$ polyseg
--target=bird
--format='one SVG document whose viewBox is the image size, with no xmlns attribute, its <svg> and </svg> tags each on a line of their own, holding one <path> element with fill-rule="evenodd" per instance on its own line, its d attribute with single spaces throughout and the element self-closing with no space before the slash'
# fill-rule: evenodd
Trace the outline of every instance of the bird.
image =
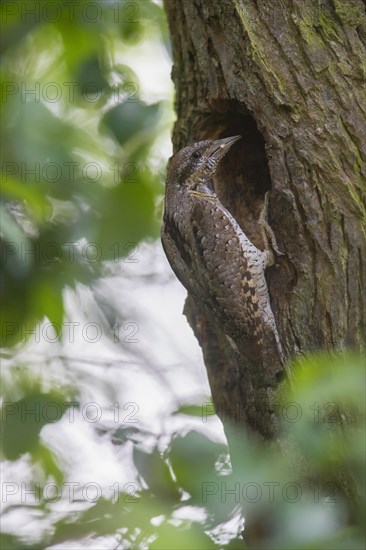
<svg viewBox="0 0 366 550">
<path fill-rule="evenodd" d="M 232 136 L 221 139 L 195 142 L 183 148 L 173 155 L 168 164 L 161 239 L 166 256 L 175 274 L 188 292 L 241 356 L 247 368 L 257 369 L 257 376 L 263 386 L 275 386 L 284 373 L 284 356 L 275 318 L 271 306 L 265 274 L 266 268 L 275 263 L 274 253 L 283 254 L 278 248 L 274 234 L 267 221 L 269 192 L 265 195 L 264 204 L 258 223 L 263 236 L 265 250 L 260 250 L 249 239 L 234 217 L 221 202 L 214 189 L 214 176 L 220 162 L 241 136 Z"/>
</svg>

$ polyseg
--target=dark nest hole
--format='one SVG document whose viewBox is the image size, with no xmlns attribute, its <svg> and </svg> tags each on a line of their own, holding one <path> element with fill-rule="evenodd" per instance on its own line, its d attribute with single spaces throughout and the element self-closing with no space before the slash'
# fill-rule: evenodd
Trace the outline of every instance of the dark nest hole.
<svg viewBox="0 0 366 550">
<path fill-rule="evenodd" d="M 214 180 L 214 187 L 222 203 L 231 213 L 238 222 L 246 234 L 255 245 L 262 247 L 262 242 L 257 223 L 263 203 L 265 193 L 271 189 L 271 181 L 265 147 L 265 141 L 257 126 L 253 117 L 232 102 L 221 101 L 213 106 L 218 112 L 211 113 L 201 119 L 200 129 L 197 133 L 197 140 L 210 139 L 217 139 L 241 134 L 242 139 L 235 144 L 221 163 Z"/>
</svg>

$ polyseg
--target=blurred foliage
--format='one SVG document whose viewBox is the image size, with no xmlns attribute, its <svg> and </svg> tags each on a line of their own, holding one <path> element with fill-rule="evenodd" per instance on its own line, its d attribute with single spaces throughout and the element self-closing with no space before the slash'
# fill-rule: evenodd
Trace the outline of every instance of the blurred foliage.
<svg viewBox="0 0 366 550">
<path fill-rule="evenodd" d="M 66 285 L 73 287 L 76 281 L 87 283 L 99 276 L 103 260 L 115 259 L 129 248 L 125 245 L 158 235 L 158 221 L 155 214 L 156 200 L 162 189 L 163 175 L 152 171 L 148 161 L 151 148 L 164 123 L 164 104 L 145 104 L 140 95 L 140 84 L 133 69 L 120 61 L 126 58 L 125 48 L 137 41 L 163 37 L 167 43 L 167 31 L 162 8 L 149 0 L 135 2 L 102 0 L 98 2 L 56 2 L 45 4 L 29 1 L 2 2 L 0 7 L 3 25 L 1 70 L 2 168 L 1 213 L 1 286 L 3 309 L 1 346 L 12 346 L 22 339 L 22 326 L 30 330 L 45 317 L 56 325 L 62 322 L 64 312 L 62 294 Z"/>
<path fill-rule="evenodd" d="M 278 405 L 282 420 L 282 431 L 277 443 L 255 442 L 234 426 L 230 454 L 240 456 L 239 469 L 232 469 L 226 445 L 208 438 L 203 430 L 175 431 L 163 445 L 159 436 L 146 433 L 139 424 L 99 430 L 99 437 L 108 436 L 116 447 L 126 450 L 132 444 L 136 481 L 113 489 L 110 499 L 103 496 L 58 520 L 52 514 L 52 500 L 46 497 L 40 484 L 39 501 L 34 509 L 49 517 L 52 527 L 41 541 L 41 547 L 47 547 L 67 542 L 77 548 L 78 540 L 88 537 L 90 541 L 103 541 L 106 536 L 114 536 L 112 548 L 246 548 L 240 533 L 243 527 L 240 515 L 245 517 L 245 535 L 252 548 L 317 549 L 364 549 L 365 467 L 365 400 L 361 388 L 364 383 L 364 359 L 356 355 L 325 356 L 319 355 L 299 361 L 295 368 L 295 382 L 281 396 Z M 33 416 L 26 424 L 30 432 L 22 444 L 9 434 L 17 428 L 25 405 L 34 411 L 36 401 L 42 410 L 48 401 L 61 406 L 68 392 L 44 394 L 33 388 L 32 393 L 3 409 L 4 453 L 10 460 L 27 450 L 36 462 L 43 453 L 51 453 L 45 446 L 37 447 L 38 435 L 44 424 L 44 419 L 36 425 Z M 38 473 L 39 480 L 54 479 L 60 483 L 55 470 L 56 457 L 52 460 L 47 457 Z M 26 540 L 6 533 L 3 548 L 33 548 Z M 174 414 L 196 418 L 198 404 L 186 405 Z M 351 497 L 339 477 L 340 471 L 350 477 L 354 484 Z M 342 427 L 336 423 L 332 413 L 342 417 L 351 410 L 352 421 Z M 206 403 L 202 404 L 202 419 L 206 427 Z M 56 430 L 58 418 L 53 414 Z"/>
<path fill-rule="evenodd" d="M 32 508 L 33 518 L 43 518 L 48 526 L 35 543 L 16 530 L 2 534 L 2 549 L 42 548 L 58 545 L 121 548 L 245 548 L 241 535 L 243 514 L 252 546 L 262 548 L 363 548 L 362 533 L 365 507 L 364 448 L 364 362 L 357 356 L 336 357 L 317 356 L 300 361 L 292 390 L 281 397 L 283 431 L 279 447 L 269 443 L 255 444 L 241 432 L 232 438 L 231 455 L 239 457 L 240 471 L 232 471 L 227 447 L 203 434 L 207 427 L 207 404 L 185 403 L 170 418 L 202 420 L 202 428 L 158 435 L 148 432 L 139 424 L 94 429 L 98 438 L 108 437 L 112 445 L 127 454 L 131 447 L 135 481 L 89 501 L 77 493 L 74 499 L 54 498 L 42 489 L 47 483 L 62 484 L 68 482 L 66 472 L 44 438 L 45 430 L 57 431 L 60 423 L 74 408 L 79 396 L 67 383 L 41 382 L 26 366 L 14 369 L 2 385 L 2 457 L 8 464 L 31 462 L 36 502 L 6 504 L 17 488 L 7 486 L 4 517 L 18 511 L 18 524 L 24 507 Z M 64 292 L 66 287 L 76 287 L 79 282 L 89 284 L 102 275 L 104 260 L 116 260 L 141 240 L 158 236 L 156 201 L 162 190 L 162 175 L 152 169 L 149 160 L 157 135 L 166 126 L 164 102 L 148 104 L 142 96 L 139 81 L 129 61 L 128 49 L 144 40 L 160 39 L 169 52 L 168 34 L 161 5 L 152 1 L 102 0 L 91 2 L 43 2 L 29 0 L 0 3 L 3 26 L 1 41 L 1 168 L 1 240 L 2 348 L 10 348 L 23 342 L 37 322 L 47 319 L 58 329 L 64 317 Z M 339 471 L 353 478 L 352 501 L 344 487 L 339 487 Z M 297 453 L 307 461 L 305 465 L 292 460 Z"/>
</svg>

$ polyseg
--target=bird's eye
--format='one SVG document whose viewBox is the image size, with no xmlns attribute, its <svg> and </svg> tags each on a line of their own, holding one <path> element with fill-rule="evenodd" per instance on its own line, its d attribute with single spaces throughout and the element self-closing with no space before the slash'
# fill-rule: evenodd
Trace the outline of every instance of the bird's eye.
<svg viewBox="0 0 366 550">
<path fill-rule="evenodd" d="M 197 159 L 201 157 L 201 153 L 198 151 L 194 151 L 192 154 L 192 158 Z"/>
</svg>

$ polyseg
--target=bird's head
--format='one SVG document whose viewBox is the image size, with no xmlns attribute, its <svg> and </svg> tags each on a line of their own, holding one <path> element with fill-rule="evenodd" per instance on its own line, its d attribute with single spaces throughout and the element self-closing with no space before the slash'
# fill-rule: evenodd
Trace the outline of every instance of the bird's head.
<svg viewBox="0 0 366 550">
<path fill-rule="evenodd" d="M 179 151 L 171 158 L 168 169 L 167 182 L 170 184 L 182 186 L 192 190 L 196 189 L 198 185 L 207 182 L 214 174 L 219 163 L 229 150 L 233 144 L 241 138 L 241 136 L 234 136 L 217 140 L 208 140 L 197 142 L 187 146 Z"/>
</svg>

